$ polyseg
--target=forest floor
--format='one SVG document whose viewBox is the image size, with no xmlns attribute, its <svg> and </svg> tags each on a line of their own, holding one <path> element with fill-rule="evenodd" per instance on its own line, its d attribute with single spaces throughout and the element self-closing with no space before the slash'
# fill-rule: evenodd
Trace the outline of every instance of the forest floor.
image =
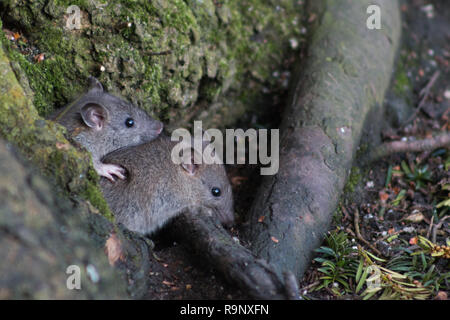
<svg viewBox="0 0 450 320">
<path fill-rule="evenodd" d="M 306 299 L 358 299 L 370 297 L 370 292 L 358 285 L 364 276 L 358 275 L 358 264 L 368 257 L 378 268 L 384 288 L 373 293 L 374 297 L 443 299 L 447 297 L 450 289 L 449 251 L 445 259 L 445 246 L 449 246 L 450 205 L 448 201 L 450 189 L 450 150 L 439 149 L 432 152 L 400 154 L 388 157 L 364 167 L 358 167 L 356 160 L 339 206 L 335 213 L 330 232 L 300 283 L 302 297 Z M 432 134 L 449 130 L 450 106 L 450 79 L 449 74 L 450 46 L 450 5 L 444 0 L 416 0 L 402 2 L 403 26 L 403 40 L 391 86 L 385 102 L 385 123 L 381 131 L 381 137 L 366 137 L 361 144 L 359 156 L 364 155 L 364 145 L 376 141 L 389 141 L 427 138 Z M 245 299 L 249 297 L 217 276 L 213 269 L 205 266 L 202 258 L 194 254 L 182 243 L 178 243 L 163 231 L 155 239 L 155 251 L 160 261 L 161 268 L 149 274 L 153 286 L 147 297 L 153 299 Z M 245 214 L 249 209 L 260 182 L 257 167 L 237 165 L 228 168 L 235 195 L 236 211 L 239 216 L 236 226 L 229 231 L 239 238 L 239 232 L 245 225 Z M 280 119 L 281 110 L 287 99 L 287 92 L 269 92 L 265 94 L 270 97 L 266 114 L 254 119 L 253 123 L 239 124 L 242 129 L 258 125 L 275 128 Z M 292 66 L 292 61 L 287 61 L 286 69 Z M 441 246 L 431 245 L 426 239 Z M 416 111 L 421 103 L 421 110 Z"/>
</svg>

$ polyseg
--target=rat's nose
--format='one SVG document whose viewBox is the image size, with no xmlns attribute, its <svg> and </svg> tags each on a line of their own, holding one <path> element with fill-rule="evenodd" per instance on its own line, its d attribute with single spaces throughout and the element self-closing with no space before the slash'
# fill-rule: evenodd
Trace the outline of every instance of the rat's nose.
<svg viewBox="0 0 450 320">
<path fill-rule="evenodd" d="M 234 211 L 232 211 L 225 213 L 221 213 L 220 218 L 222 224 L 227 227 L 231 227 L 234 223 Z"/>
<path fill-rule="evenodd" d="M 158 121 L 156 125 L 155 126 L 155 131 L 158 133 L 156 134 L 160 134 L 162 131 L 164 127 L 163 123 Z"/>
</svg>

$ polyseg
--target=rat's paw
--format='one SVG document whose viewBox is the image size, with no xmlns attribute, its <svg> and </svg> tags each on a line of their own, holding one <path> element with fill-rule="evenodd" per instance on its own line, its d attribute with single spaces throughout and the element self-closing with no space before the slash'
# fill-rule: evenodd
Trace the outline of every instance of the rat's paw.
<svg viewBox="0 0 450 320">
<path fill-rule="evenodd" d="M 101 176 L 102 176 L 106 178 L 112 182 L 115 182 L 114 176 L 115 176 L 121 179 L 125 179 L 125 169 L 117 165 L 111 164 L 100 164 L 96 169 L 97 173 Z"/>
</svg>

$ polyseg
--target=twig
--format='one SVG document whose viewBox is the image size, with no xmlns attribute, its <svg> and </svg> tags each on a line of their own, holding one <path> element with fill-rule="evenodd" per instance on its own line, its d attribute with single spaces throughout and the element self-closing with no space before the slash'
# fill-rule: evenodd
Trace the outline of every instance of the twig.
<svg viewBox="0 0 450 320">
<path fill-rule="evenodd" d="M 344 214 L 344 220 L 351 220 L 348 212 L 344 205 L 340 204 L 342 205 L 340 206 L 342 211 Z"/>
<path fill-rule="evenodd" d="M 427 231 L 428 233 L 428 228 L 422 228 L 417 230 L 417 233 L 426 237 Z M 437 230 L 436 233 L 436 235 L 445 236 L 446 234 L 444 230 Z"/>
<path fill-rule="evenodd" d="M 299 289 L 302 293 L 306 290 L 308 290 L 320 284 L 322 282 L 319 280 L 316 281 L 310 284 Z"/>
<path fill-rule="evenodd" d="M 382 158 L 386 157 L 395 153 L 414 152 L 420 152 L 432 150 L 443 147 L 450 147 L 450 133 L 443 133 L 434 137 L 420 140 L 412 141 L 395 141 L 387 143 L 384 143 L 374 149 L 366 158 L 361 161 L 366 162 L 372 162 Z"/>
<path fill-rule="evenodd" d="M 438 224 L 434 224 L 433 226 L 432 233 L 432 242 L 435 243 L 436 243 L 436 238 L 438 229 L 442 227 L 443 223 L 449 218 L 450 218 L 450 216 L 446 216 L 440 220 Z"/>
<path fill-rule="evenodd" d="M 412 116 L 406 120 L 402 127 L 406 126 L 409 123 L 414 119 L 421 110 L 425 103 L 425 102 L 429 95 L 431 89 L 436 81 L 439 77 L 440 76 L 440 72 L 438 69 L 433 75 L 427 85 L 421 90 L 420 94 L 418 95 L 422 97 L 422 98 L 418 106 Z"/>
<path fill-rule="evenodd" d="M 356 237 L 355 233 L 352 231 L 354 230 L 352 230 L 348 227 L 344 230 L 352 236 L 352 237 Z"/>
<path fill-rule="evenodd" d="M 432 229 L 432 228 L 434 224 L 434 215 L 433 215 L 429 224 L 429 228 L 427 234 L 426 233 L 426 238 L 429 239 Z"/>
<path fill-rule="evenodd" d="M 360 232 L 359 223 L 359 212 L 357 208 L 355 206 L 354 211 L 354 220 L 355 232 L 358 239 L 364 243 L 374 251 L 378 256 L 382 256 L 382 253 L 371 244 L 365 239 L 362 236 Z"/>
<path fill-rule="evenodd" d="M 419 163 L 423 163 L 430 155 L 431 154 L 431 150 L 427 150 L 429 151 L 425 151 L 420 154 L 417 158 L 417 162 Z"/>
<path fill-rule="evenodd" d="M 401 234 L 401 233 L 405 231 L 401 230 L 397 230 L 399 231 L 396 231 L 391 234 L 389 234 L 381 238 L 380 241 L 384 241 L 390 238 L 390 237 L 394 237 L 393 236 Z"/>
</svg>

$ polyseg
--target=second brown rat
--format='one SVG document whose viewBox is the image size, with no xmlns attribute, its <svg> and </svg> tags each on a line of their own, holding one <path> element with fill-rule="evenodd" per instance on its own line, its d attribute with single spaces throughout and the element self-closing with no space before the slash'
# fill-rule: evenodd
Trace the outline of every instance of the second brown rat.
<svg viewBox="0 0 450 320">
<path fill-rule="evenodd" d="M 114 214 L 117 222 L 121 223 L 130 230 L 146 234 L 152 233 L 185 209 L 194 206 L 210 207 L 223 224 L 229 225 L 234 222 L 234 216 L 232 190 L 224 166 L 220 164 L 175 164 L 171 158 L 171 151 L 175 144 L 166 136 L 162 135 L 150 142 L 136 146 L 124 148 L 108 154 L 103 160 L 109 163 L 122 165 L 127 171 L 127 178 L 113 183 L 101 178 L 100 184 L 106 200 Z"/>
</svg>

